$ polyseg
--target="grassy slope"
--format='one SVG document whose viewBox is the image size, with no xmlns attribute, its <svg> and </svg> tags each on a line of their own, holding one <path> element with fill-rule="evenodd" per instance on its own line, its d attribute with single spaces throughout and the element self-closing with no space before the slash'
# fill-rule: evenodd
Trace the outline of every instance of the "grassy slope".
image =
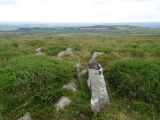
<svg viewBox="0 0 160 120">
<path fill-rule="evenodd" d="M 74 53 L 74 57 L 65 57 L 64 59 L 71 61 L 75 63 L 82 63 L 82 69 L 86 68 L 88 62 L 91 58 L 93 51 L 99 51 L 104 52 L 108 55 L 106 59 L 108 63 L 107 65 L 100 61 L 99 61 L 102 66 L 105 70 L 114 60 L 127 58 L 134 57 L 138 57 L 146 59 L 153 59 L 158 62 L 160 58 L 160 36 L 147 35 L 139 36 L 132 36 L 134 35 L 126 36 L 122 36 L 90 35 L 68 35 L 68 34 L 57 36 L 51 36 L 51 34 L 47 34 L 52 31 L 44 33 L 48 35 L 45 36 L 43 32 L 41 35 L 43 36 L 36 35 L 30 36 L 32 35 L 26 35 L 25 31 L 19 36 L 0 36 L 0 67 L 3 68 L 8 60 L 14 57 L 29 54 L 35 54 L 35 48 L 42 47 L 44 52 L 51 56 L 57 55 L 51 52 L 56 44 L 57 45 L 60 46 L 56 49 L 68 48 L 69 47 L 73 48 Z M 116 97 L 116 93 L 108 83 L 107 85 L 107 89 L 109 93 L 111 104 L 110 108 L 99 113 L 97 118 L 93 118 L 90 109 L 90 92 L 86 84 L 87 76 L 83 76 L 79 81 L 78 90 L 75 94 L 68 94 L 68 97 L 73 101 L 71 105 L 67 107 L 64 111 L 55 112 L 54 107 L 54 103 L 51 105 L 39 110 L 30 109 L 33 118 L 38 120 L 39 119 L 48 119 L 46 120 L 54 119 L 52 120 L 61 119 L 92 119 L 99 120 L 107 119 L 116 120 L 120 120 L 129 119 L 127 120 L 136 119 L 140 120 L 143 119 L 158 119 L 158 115 L 155 111 L 153 106 L 148 112 L 144 111 L 138 111 L 133 105 L 134 100 L 129 100 L 125 98 Z M 13 113 L 8 113 L 12 118 L 16 115 L 22 115 L 28 110 L 26 109 L 15 110 Z M 3 118 L 4 115 L 0 112 L 0 116 Z M 12 35 L 16 35 L 13 32 Z M 20 36 L 24 34 L 26 36 Z M 61 32 L 64 34 L 64 31 Z M 121 31 L 122 33 L 125 31 Z"/>
</svg>

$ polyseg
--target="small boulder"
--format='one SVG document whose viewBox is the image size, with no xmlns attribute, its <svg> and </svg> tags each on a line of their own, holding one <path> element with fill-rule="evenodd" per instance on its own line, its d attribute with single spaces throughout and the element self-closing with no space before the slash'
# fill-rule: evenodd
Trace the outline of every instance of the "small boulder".
<svg viewBox="0 0 160 120">
<path fill-rule="evenodd" d="M 106 89 L 106 85 L 103 74 L 101 65 L 94 60 L 91 60 L 89 64 L 88 65 L 88 75 L 89 77 L 87 81 L 88 86 L 91 91 L 91 109 L 94 114 L 96 114 L 103 108 L 108 106 L 109 104 L 109 99 L 108 94 Z"/>
<path fill-rule="evenodd" d="M 106 53 L 98 52 L 94 52 L 92 56 L 92 60 L 95 60 L 97 57 L 102 55 Z"/>
<path fill-rule="evenodd" d="M 37 48 L 36 50 L 36 54 L 43 54 L 45 53 L 42 53 L 41 49 L 42 51 L 42 48 Z"/>
<path fill-rule="evenodd" d="M 57 57 L 60 58 L 66 55 L 67 55 L 73 56 L 73 53 L 71 48 L 68 48 L 68 49 L 59 53 L 58 53 Z"/>
<path fill-rule="evenodd" d="M 85 70 L 81 70 L 80 75 L 85 75 L 87 73 L 87 69 L 83 69 Z"/>
<path fill-rule="evenodd" d="M 35 53 L 39 55 L 44 55 L 46 53 Z"/>
<path fill-rule="evenodd" d="M 24 116 L 18 119 L 19 120 L 32 120 L 31 115 L 28 111 Z"/>
<path fill-rule="evenodd" d="M 71 102 L 67 97 L 63 96 L 62 96 L 59 101 L 55 104 L 56 110 L 57 111 L 61 110 L 59 109 L 65 109 L 63 108 L 71 103 Z"/>
<path fill-rule="evenodd" d="M 77 83 L 76 79 L 72 79 L 70 82 L 65 85 L 64 84 L 62 88 L 70 89 L 74 91 L 76 91 L 77 86 L 76 82 Z"/>
<path fill-rule="evenodd" d="M 80 70 L 81 66 L 81 64 L 79 63 L 75 65 L 77 66 L 76 67 L 78 71 Z"/>
</svg>

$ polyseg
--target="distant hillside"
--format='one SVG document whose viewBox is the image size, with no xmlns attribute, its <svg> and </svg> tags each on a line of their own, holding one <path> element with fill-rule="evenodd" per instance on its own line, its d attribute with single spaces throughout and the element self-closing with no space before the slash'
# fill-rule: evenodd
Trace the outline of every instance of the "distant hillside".
<svg viewBox="0 0 160 120">
<path fill-rule="evenodd" d="M 160 22 L 127 22 L 111 23 L 10 23 L 0 22 L 0 29 L 5 28 L 37 28 L 35 27 L 42 28 L 53 28 L 66 27 L 64 28 L 69 27 L 83 27 L 98 26 L 107 26 L 120 25 L 124 25 L 139 26 L 154 28 L 160 28 Z"/>
</svg>

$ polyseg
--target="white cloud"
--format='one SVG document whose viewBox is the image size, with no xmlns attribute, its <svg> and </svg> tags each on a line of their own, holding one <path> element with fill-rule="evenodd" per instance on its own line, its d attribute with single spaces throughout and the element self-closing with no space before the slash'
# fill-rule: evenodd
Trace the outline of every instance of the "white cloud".
<svg viewBox="0 0 160 120">
<path fill-rule="evenodd" d="M 147 21 L 160 21 L 160 15 L 159 17 L 160 10 L 160 6 L 159 8 L 160 1 L 158 0 L 0 0 L 0 21 L 29 21 L 60 22 L 118 22 Z"/>
<path fill-rule="evenodd" d="M 10 5 L 15 4 L 19 1 L 17 0 L 0 0 L 0 5 L 4 5 L 9 4 Z"/>
</svg>

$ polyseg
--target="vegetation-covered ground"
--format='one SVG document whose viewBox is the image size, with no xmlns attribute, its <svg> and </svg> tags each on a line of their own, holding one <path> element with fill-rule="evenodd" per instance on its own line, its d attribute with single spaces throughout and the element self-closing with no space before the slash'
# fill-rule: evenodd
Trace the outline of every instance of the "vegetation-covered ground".
<svg viewBox="0 0 160 120">
<path fill-rule="evenodd" d="M 35 120 L 44 120 L 42 119 L 51 120 L 78 120 L 82 119 L 87 120 L 93 119 L 98 120 L 156 120 L 160 119 L 160 111 L 158 106 L 159 104 L 159 96 L 160 90 L 158 86 L 160 82 L 159 74 L 160 62 L 160 36 L 158 32 L 154 35 L 136 35 L 130 34 L 118 36 L 115 31 L 111 34 L 110 36 L 104 29 L 103 34 L 95 33 L 97 34 L 91 34 L 91 32 L 83 34 L 70 34 L 63 31 L 58 35 L 50 34 L 54 31 L 46 30 L 46 33 L 32 32 L 32 35 L 26 32 L 21 30 L 17 35 L 17 31 L 13 31 L 10 33 L 0 33 L 0 80 L 1 84 L 0 93 L 0 118 L 3 120 L 16 119 L 23 115 L 27 112 L 31 112 L 32 118 Z M 109 95 L 111 104 L 109 108 L 103 110 L 98 114 L 97 118 L 93 118 L 90 108 L 90 100 L 91 96 L 90 91 L 87 86 L 87 75 L 82 77 L 78 81 L 78 90 L 75 92 L 63 90 L 61 88 L 62 84 L 61 82 L 65 83 L 69 81 L 73 65 L 79 63 L 83 66 L 81 69 L 85 69 L 91 58 L 93 52 L 95 51 L 107 53 L 96 60 L 102 65 Z M 56 97 L 57 91 L 61 94 L 66 96 L 73 102 L 63 110 L 56 112 L 54 108 L 55 101 L 57 101 L 60 96 Z M 70 47 L 73 51 L 74 55 L 73 57 L 65 56 L 62 61 L 57 62 L 56 56 L 59 52 Z M 41 47 L 46 56 L 34 56 L 35 53 L 35 49 Z M 126 33 L 127 29 L 122 29 L 121 33 Z M 146 28 L 147 32 L 151 34 L 156 33 L 147 31 L 150 28 Z M 150 81 L 150 84 L 146 84 L 145 81 Z M 139 87 L 139 81 L 143 84 Z M 131 86 L 127 89 L 126 84 Z M 55 70 L 60 70 L 60 74 Z M 63 72 L 70 69 L 67 73 Z M 153 82 L 153 86 L 149 85 Z M 138 85 L 139 92 L 136 87 Z M 51 92 L 54 88 L 55 92 Z M 145 92 L 145 96 L 141 94 Z M 148 97 L 152 96 L 148 101 Z M 151 87 L 157 88 L 156 90 Z M 134 28 L 128 28 L 129 30 Z M 88 30 L 92 32 L 92 29 Z M 115 32 L 116 36 L 114 36 L 114 32 Z M 51 63 L 53 58 L 53 64 Z M 21 69 L 22 66 L 25 69 Z M 67 64 L 69 65 L 67 69 Z M 36 75 L 35 77 L 32 73 Z M 115 83 L 112 81 L 114 79 Z"/>
</svg>

